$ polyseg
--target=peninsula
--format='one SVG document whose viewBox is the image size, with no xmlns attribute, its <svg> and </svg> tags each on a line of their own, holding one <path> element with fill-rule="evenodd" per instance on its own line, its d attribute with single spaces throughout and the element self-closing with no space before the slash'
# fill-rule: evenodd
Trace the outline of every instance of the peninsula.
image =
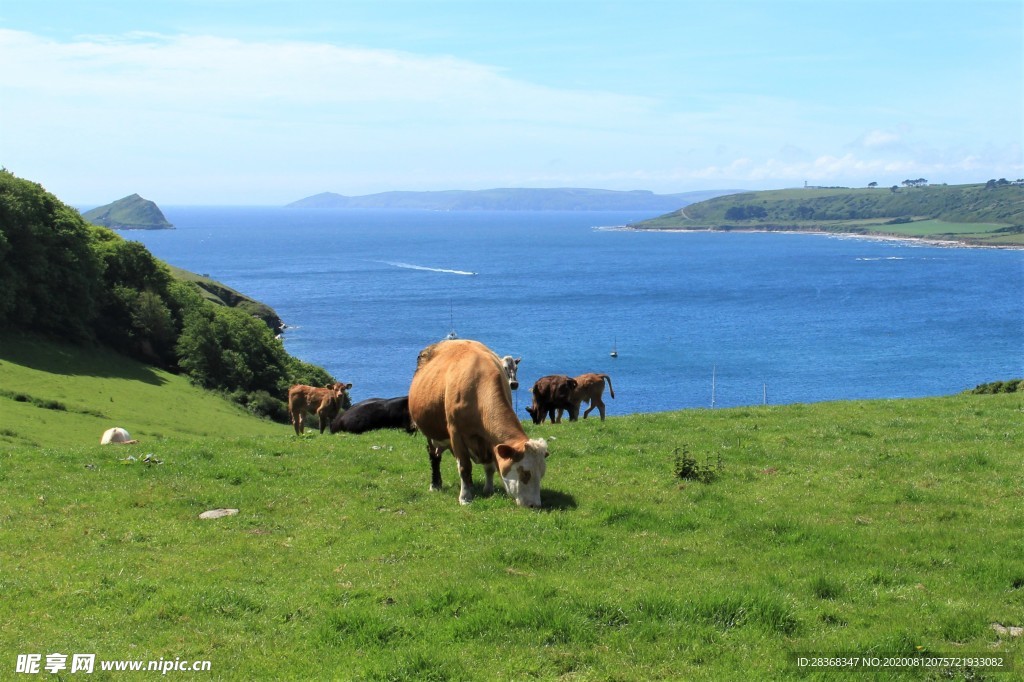
<svg viewBox="0 0 1024 682">
<path fill-rule="evenodd" d="M 1024 248 L 1024 181 L 993 180 L 983 184 L 947 185 L 929 185 L 907 180 L 902 187 L 853 189 L 849 188 L 804 188 L 736 193 L 696 203 L 655 218 L 630 224 L 628 228 L 637 230 L 788 231 L 822 232 L 891 238 L 917 239 L 955 245 Z"/>
</svg>

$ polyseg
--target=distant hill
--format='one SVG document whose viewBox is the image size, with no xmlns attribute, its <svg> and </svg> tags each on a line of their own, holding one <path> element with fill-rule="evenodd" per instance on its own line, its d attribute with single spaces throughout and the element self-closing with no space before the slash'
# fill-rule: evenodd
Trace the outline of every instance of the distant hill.
<svg viewBox="0 0 1024 682">
<path fill-rule="evenodd" d="M 328 192 L 311 196 L 286 205 L 297 208 L 373 208 L 443 210 L 447 211 L 474 210 L 514 211 L 519 210 L 580 210 L 595 211 L 628 210 L 673 210 L 695 202 L 743 190 L 711 190 L 659 195 L 648 191 L 623 191 L 570 188 L 544 189 L 518 188 L 499 189 L 432 191 L 425 192 L 397 191 L 358 196 L 349 196 Z"/>
<path fill-rule="evenodd" d="M 655 218 L 629 225 L 636 229 L 795 231 L 821 231 L 868 235 L 920 238 L 974 245 L 1024 247 L 1024 186 L 1004 181 L 1000 183 L 957 185 L 939 185 L 883 189 L 811 188 L 736 193 L 703 201 Z"/>
<path fill-rule="evenodd" d="M 173 225 L 166 219 L 162 212 L 154 202 L 144 199 L 137 194 L 132 194 L 109 204 L 95 208 L 83 213 L 83 217 L 90 223 L 114 229 L 173 229 Z"/>
</svg>

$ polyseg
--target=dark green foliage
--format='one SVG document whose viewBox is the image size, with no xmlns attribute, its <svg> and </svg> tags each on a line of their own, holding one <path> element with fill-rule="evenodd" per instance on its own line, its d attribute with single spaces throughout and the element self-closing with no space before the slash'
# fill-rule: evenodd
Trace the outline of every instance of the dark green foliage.
<svg viewBox="0 0 1024 682">
<path fill-rule="evenodd" d="M 240 310 L 205 305 L 187 310 L 177 346 L 180 366 L 196 383 L 206 388 L 248 392 L 263 391 L 277 395 L 287 388 L 289 363 L 282 344 L 262 322 Z"/>
<path fill-rule="evenodd" d="M 705 483 L 711 483 L 716 479 L 721 469 L 722 464 L 720 454 L 716 462 L 712 463 L 710 454 L 702 465 L 691 455 L 685 445 L 680 453 L 679 447 L 675 451 L 675 461 L 674 470 L 677 477 L 688 480 L 693 480 Z"/>
<path fill-rule="evenodd" d="M 289 355 L 288 360 L 288 374 L 291 384 L 302 384 L 319 387 L 329 385 L 336 380 L 321 367 L 305 362 Z M 342 404 L 342 408 L 346 409 L 352 405 L 347 392 Z"/>
<path fill-rule="evenodd" d="M 55 338 L 80 342 L 98 341 L 124 354 L 168 370 L 185 372 L 199 386 L 228 393 L 256 414 L 287 421 L 283 398 L 290 383 L 324 386 L 335 381 L 325 370 L 288 356 L 272 329 L 281 323 L 270 309 L 228 289 L 232 301 L 207 300 L 195 282 L 173 276 L 167 265 L 153 256 L 140 242 L 128 241 L 106 228 L 89 225 L 75 209 L 66 206 L 37 184 L 22 180 L 5 170 L 0 171 L 0 323 L 8 328 L 39 332 Z"/>
<path fill-rule="evenodd" d="M 85 340 L 92 338 L 92 324 L 100 290 L 101 262 L 92 247 L 92 229 L 81 218 L 76 210 L 62 203 L 38 185 L 18 178 L 6 170 L 0 170 L 0 324 L 52 334 L 70 339 Z"/>
<path fill-rule="evenodd" d="M 1011 379 L 1013 380 L 991 382 L 979 385 L 970 391 L 970 393 L 977 394 L 990 394 L 1007 393 L 1024 392 L 1024 379 Z"/>
<path fill-rule="evenodd" d="M 156 259 L 141 243 L 125 240 L 108 230 L 96 228 L 96 250 L 104 264 L 103 279 L 104 286 L 100 295 L 100 307 L 95 325 L 98 338 L 118 351 L 162 367 L 172 368 L 177 364 L 174 350 L 175 340 L 180 329 L 180 319 L 177 324 L 171 309 L 175 302 L 170 290 L 173 280 L 165 265 Z"/>
<path fill-rule="evenodd" d="M 744 206 L 731 206 L 725 213 L 726 220 L 738 220 L 761 219 L 767 217 L 768 213 L 766 209 L 762 206 L 742 205 Z"/>
</svg>

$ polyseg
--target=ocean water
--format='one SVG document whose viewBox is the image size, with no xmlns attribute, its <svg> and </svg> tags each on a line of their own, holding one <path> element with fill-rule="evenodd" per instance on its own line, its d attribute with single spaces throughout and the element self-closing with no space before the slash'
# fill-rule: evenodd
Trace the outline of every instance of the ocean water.
<svg viewBox="0 0 1024 682">
<path fill-rule="evenodd" d="M 216 207 L 168 207 L 163 210 L 176 230 L 121 233 L 174 265 L 212 277 L 273 307 L 289 326 L 283 338 L 288 351 L 353 384 L 353 400 L 406 394 L 419 350 L 455 330 L 460 337 L 480 340 L 502 355 L 521 356 L 517 410 L 525 420 L 531 383 L 542 375 L 602 372 L 611 376 L 616 398 L 606 400 L 610 414 L 847 399 L 912 397 L 951 394 L 984 382 L 1024 376 L 1024 251 L 955 248 L 808 234 L 706 233 L 654 233 L 605 229 L 650 216 L 634 212 L 454 212 Z"/>
</svg>

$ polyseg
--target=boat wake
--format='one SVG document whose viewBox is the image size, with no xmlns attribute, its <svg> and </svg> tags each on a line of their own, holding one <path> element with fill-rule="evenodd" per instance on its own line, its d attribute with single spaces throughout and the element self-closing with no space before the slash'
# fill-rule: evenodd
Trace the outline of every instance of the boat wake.
<svg viewBox="0 0 1024 682">
<path fill-rule="evenodd" d="M 376 261 L 378 262 L 400 268 L 416 270 L 468 276 L 474 276 L 479 274 L 475 272 L 450 269 L 427 267 L 403 262 L 385 261 Z"/>
</svg>

